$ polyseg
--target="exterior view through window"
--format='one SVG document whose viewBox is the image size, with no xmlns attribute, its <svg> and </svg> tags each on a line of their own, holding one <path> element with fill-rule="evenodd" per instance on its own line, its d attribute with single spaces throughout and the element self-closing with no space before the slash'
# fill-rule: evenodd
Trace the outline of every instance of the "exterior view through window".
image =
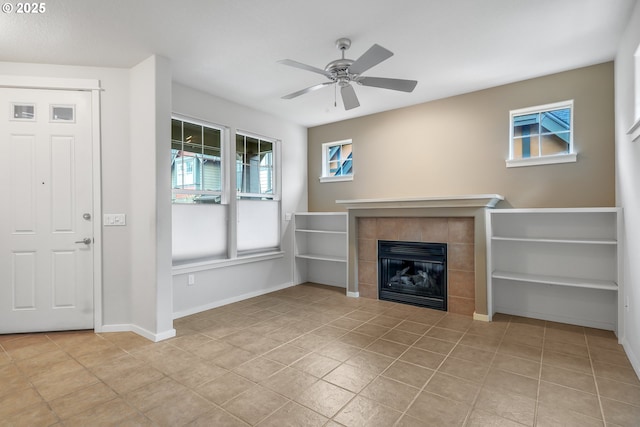
<svg viewBox="0 0 640 427">
<path fill-rule="evenodd" d="M 238 196 L 243 199 L 265 200 L 274 198 L 274 151 L 273 153 L 274 142 L 241 134 L 236 134 L 236 184 Z"/>
<path fill-rule="evenodd" d="M 222 191 L 222 157 L 221 142 L 222 130 L 202 124 L 188 122 L 173 118 L 172 123 L 171 150 L 171 173 L 173 194 L 172 203 L 220 203 Z"/>
<path fill-rule="evenodd" d="M 572 119 L 573 101 L 559 103 L 511 111 L 511 135 L 510 160 L 541 159 L 554 156 L 574 154 L 573 147 L 573 138 Z"/>
<path fill-rule="evenodd" d="M 348 180 L 352 179 L 353 173 L 353 165 L 352 140 L 344 140 L 335 142 L 325 143 L 322 147 L 322 158 L 323 160 L 321 181 L 329 181 Z"/>
</svg>

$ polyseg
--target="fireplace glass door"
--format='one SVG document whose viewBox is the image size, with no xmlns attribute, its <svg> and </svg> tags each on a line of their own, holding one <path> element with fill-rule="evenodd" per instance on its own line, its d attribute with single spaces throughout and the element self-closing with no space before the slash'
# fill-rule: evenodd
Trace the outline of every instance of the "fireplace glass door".
<svg viewBox="0 0 640 427">
<path fill-rule="evenodd" d="M 447 311 L 447 279 L 446 256 L 447 244 L 441 243 L 378 241 L 379 299 L 388 300 L 422 306 Z"/>
</svg>

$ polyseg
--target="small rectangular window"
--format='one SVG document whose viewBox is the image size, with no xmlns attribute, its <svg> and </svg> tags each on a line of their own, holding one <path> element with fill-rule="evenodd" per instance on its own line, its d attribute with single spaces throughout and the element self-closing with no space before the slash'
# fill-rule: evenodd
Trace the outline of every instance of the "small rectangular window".
<svg viewBox="0 0 640 427">
<path fill-rule="evenodd" d="M 321 182 L 353 180 L 353 163 L 352 140 L 335 141 L 322 144 L 322 175 L 320 178 Z"/>
<path fill-rule="evenodd" d="M 36 117 L 35 104 L 23 104 L 13 103 L 11 111 L 11 120 L 28 121 L 35 121 Z"/>
<path fill-rule="evenodd" d="M 55 122 L 64 122 L 71 123 L 75 122 L 75 106 L 71 105 L 50 105 L 50 121 Z"/>
<path fill-rule="evenodd" d="M 514 110 L 510 111 L 510 137 L 509 158 L 507 162 L 507 167 L 527 166 L 556 163 L 575 162 L 576 158 L 573 145 L 573 100 L 557 103 Z"/>
<path fill-rule="evenodd" d="M 172 123 L 171 150 L 171 170 L 173 194 L 172 203 L 221 203 L 223 186 L 222 179 L 222 129 L 202 123 L 190 122 L 173 118 Z"/>
</svg>

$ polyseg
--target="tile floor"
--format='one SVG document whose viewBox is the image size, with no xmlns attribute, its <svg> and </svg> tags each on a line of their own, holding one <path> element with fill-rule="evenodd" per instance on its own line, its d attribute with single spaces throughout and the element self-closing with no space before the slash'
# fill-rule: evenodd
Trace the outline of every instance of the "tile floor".
<svg viewBox="0 0 640 427">
<path fill-rule="evenodd" d="M 610 332 L 498 314 L 492 323 L 477 322 L 468 317 L 381 301 L 347 298 L 341 289 L 305 284 L 176 320 L 177 338 L 154 344 L 132 333 L 109 333 L 75 332 L 0 336 L 0 426 L 190 425 L 195 426 L 529 426 L 640 426 L 640 383 L 623 351 Z"/>
</svg>

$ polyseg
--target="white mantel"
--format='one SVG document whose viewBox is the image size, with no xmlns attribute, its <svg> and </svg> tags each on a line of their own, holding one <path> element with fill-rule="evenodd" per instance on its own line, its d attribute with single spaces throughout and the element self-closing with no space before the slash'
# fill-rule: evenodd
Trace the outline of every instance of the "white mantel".
<svg viewBox="0 0 640 427">
<path fill-rule="evenodd" d="M 379 199 L 364 199 L 342 200 L 336 200 L 337 204 L 341 205 L 347 209 L 370 209 L 393 208 L 454 208 L 458 207 L 465 208 L 483 208 L 481 207 L 493 208 L 500 201 L 504 200 L 504 197 L 498 194 L 477 194 L 475 195 L 443 196 L 435 197 L 407 198 Z"/>
</svg>

